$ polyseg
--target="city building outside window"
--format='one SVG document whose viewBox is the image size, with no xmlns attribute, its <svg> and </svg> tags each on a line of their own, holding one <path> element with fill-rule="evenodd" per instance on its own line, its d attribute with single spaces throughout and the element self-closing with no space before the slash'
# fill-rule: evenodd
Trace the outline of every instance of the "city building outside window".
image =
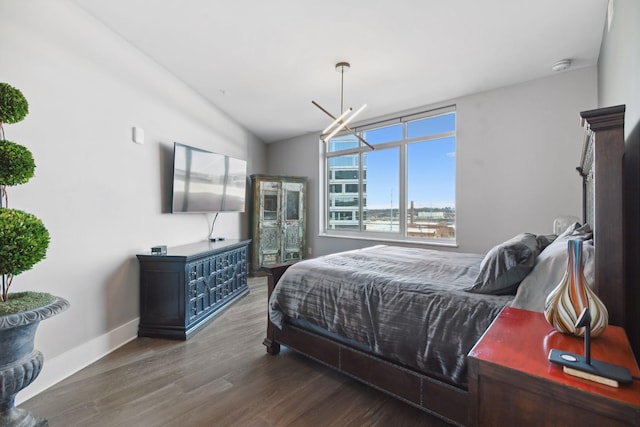
<svg viewBox="0 0 640 427">
<path fill-rule="evenodd" d="M 330 234 L 388 239 L 432 241 L 455 244 L 456 234 L 455 183 L 456 115 L 454 106 L 442 109 L 404 116 L 378 123 L 362 126 L 353 130 L 375 147 L 373 151 L 354 136 L 347 133 L 336 136 L 325 145 L 325 233 Z"/>
</svg>

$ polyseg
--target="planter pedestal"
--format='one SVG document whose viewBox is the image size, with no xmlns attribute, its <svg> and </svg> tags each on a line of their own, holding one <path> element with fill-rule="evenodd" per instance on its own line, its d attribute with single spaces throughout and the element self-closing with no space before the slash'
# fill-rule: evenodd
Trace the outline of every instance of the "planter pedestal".
<svg viewBox="0 0 640 427">
<path fill-rule="evenodd" d="M 28 411 L 16 408 L 13 408 L 0 414 L 0 426 L 23 427 L 48 427 L 49 425 L 46 419 L 36 418 Z"/>
<path fill-rule="evenodd" d="M 43 365 L 43 356 L 41 352 L 34 349 L 34 339 L 39 322 L 65 310 L 69 307 L 69 303 L 61 298 L 57 298 L 54 302 L 46 306 L 30 311 L 0 317 L 0 427 L 39 427 L 48 426 L 47 421 L 33 416 L 30 412 L 15 407 L 15 397 L 19 391 L 31 384 L 39 374 Z"/>
</svg>

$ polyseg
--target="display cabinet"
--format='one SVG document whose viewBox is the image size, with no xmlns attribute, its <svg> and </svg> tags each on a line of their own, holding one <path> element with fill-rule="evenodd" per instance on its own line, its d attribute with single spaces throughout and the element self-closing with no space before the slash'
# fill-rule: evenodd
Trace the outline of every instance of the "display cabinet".
<svg viewBox="0 0 640 427">
<path fill-rule="evenodd" d="M 252 244 L 251 271 L 257 271 L 262 265 L 275 264 L 304 258 L 306 251 L 306 203 L 307 177 L 270 176 L 266 175 L 251 175 L 253 197 L 252 222 Z"/>
</svg>

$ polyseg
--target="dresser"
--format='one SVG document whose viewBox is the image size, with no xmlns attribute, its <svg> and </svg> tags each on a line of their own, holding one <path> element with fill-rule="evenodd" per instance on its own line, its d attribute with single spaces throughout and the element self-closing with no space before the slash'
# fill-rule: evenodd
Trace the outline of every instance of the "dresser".
<svg viewBox="0 0 640 427">
<path fill-rule="evenodd" d="M 255 272 L 263 265 L 277 264 L 289 261 L 303 259 L 306 254 L 306 207 L 307 177 L 296 177 L 261 175 L 252 175 L 252 211 L 251 215 L 252 231 L 252 242 L 251 270 Z"/>
<path fill-rule="evenodd" d="M 247 284 L 248 248 L 251 240 L 227 240 L 214 242 L 206 241 L 168 248 L 167 253 L 162 255 L 137 254 L 140 266 L 140 319 L 138 335 L 142 337 L 154 337 L 186 340 L 209 322 L 226 307 L 250 291 Z"/>
</svg>

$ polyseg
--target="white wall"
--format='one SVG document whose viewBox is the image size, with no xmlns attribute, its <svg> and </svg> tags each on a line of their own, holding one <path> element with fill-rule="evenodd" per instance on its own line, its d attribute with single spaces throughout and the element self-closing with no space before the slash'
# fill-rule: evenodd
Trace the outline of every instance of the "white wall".
<svg viewBox="0 0 640 427">
<path fill-rule="evenodd" d="M 640 2 L 636 0 L 615 0 L 610 29 L 605 25 L 598 66 L 598 84 L 599 106 L 604 107 L 626 104 L 625 121 L 625 136 L 629 136 L 640 124 L 640 24 Z"/>
<path fill-rule="evenodd" d="M 205 215 L 171 215 L 166 212 L 173 141 L 178 141 L 248 160 L 249 174 L 266 172 L 266 146 L 245 129 L 72 3 L 66 0 L 3 0 L 0 9 L 0 80 L 22 90 L 30 104 L 30 112 L 23 122 L 5 126 L 6 138 L 29 147 L 36 161 L 36 176 L 27 184 L 9 189 L 10 206 L 32 212 L 41 218 L 50 231 L 52 241 L 45 260 L 15 278 L 12 290 L 34 290 L 50 292 L 68 299 L 72 305 L 69 311 L 41 323 L 35 344 L 45 355 L 46 362 L 41 377 L 17 397 L 22 401 L 136 336 L 138 321 L 138 265 L 134 254 L 146 252 L 155 244 L 177 245 L 206 239 L 208 223 Z M 230 238 L 248 236 L 248 216 L 244 214 L 220 214 L 215 231 Z M 131 142 L 131 126 L 143 127 L 147 138 L 143 146 Z"/>
<path fill-rule="evenodd" d="M 561 73 L 551 77 L 427 106 L 423 110 L 455 103 L 457 110 L 457 167 L 456 174 L 458 251 L 484 253 L 494 245 L 520 232 L 551 233 L 553 219 L 560 215 L 581 215 L 581 183 L 575 168 L 579 163 L 582 140 L 582 131 L 579 125 L 579 112 L 597 107 L 597 72 L 595 67 Z M 318 132 L 267 145 L 269 173 L 284 175 L 308 175 L 310 182 L 308 212 L 309 220 L 308 241 L 314 256 L 371 245 L 378 242 L 319 236 L 319 202 L 320 194 Z"/>
</svg>

